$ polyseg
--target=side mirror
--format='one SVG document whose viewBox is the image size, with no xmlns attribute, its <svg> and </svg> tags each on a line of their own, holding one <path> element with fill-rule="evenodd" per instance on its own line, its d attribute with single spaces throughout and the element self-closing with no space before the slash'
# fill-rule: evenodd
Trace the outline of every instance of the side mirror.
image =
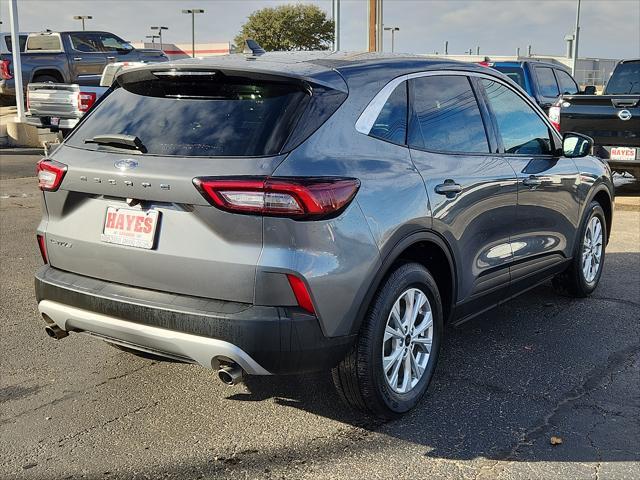
<svg viewBox="0 0 640 480">
<path fill-rule="evenodd" d="M 596 87 L 593 85 L 587 85 L 589 86 L 585 86 L 583 93 L 586 95 L 595 95 L 596 93 Z"/>
<path fill-rule="evenodd" d="M 580 158 L 589 155 L 594 145 L 594 141 L 592 138 L 582 134 L 574 132 L 566 132 L 563 136 L 562 152 L 565 157 L 572 158 Z"/>
</svg>

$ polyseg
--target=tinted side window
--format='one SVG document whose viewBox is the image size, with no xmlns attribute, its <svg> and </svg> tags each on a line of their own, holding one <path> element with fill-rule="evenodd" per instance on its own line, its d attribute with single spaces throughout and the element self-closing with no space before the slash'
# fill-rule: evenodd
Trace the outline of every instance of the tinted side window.
<svg viewBox="0 0 640 480">
<path fill-rule="evenodd" d="M 402 145 L 406 144 L 407 116 L 407 83 L 403 82 L 392 92 L 377 118 L 370 132 L 370 135 L 394 143 Z"/>
<path fill-rule="evenodd" d="M 98 40 L 94 34 L 88 34 L 79 32 L 77 33 L 70 34 L 70 38 L 73 48 L 78 51 L 83 52 L 90 53 L 101 52 L 101 46 Z"/>
<path fill-rule="evenodd" d="M 551 153 L 551 142 L 548 127 L 528 103 L 513 91 L 502 84 L 488 80 L 482 80 L 490 106 L 495 116 L 504 147 L 507 153 L 527 155 L 542 155 Z"/>
<path fill-rule="evenodd" d="M 545 97 L 556 97 L 560 94 L 556 80 L 552 69 L 544 67 L 538 67 L 535 69 L 540 89 L 540 94 Z"/>
<path fill-rule="evenodd" d="M 575 94 L 579 92 L 577 85 L 570 75 L 566 72 L 562 70 L 556 70 L 556 74 L 560 85 L 561 93 L 564 94 Z"/>
<path fill-rule="evenodd" d="M 431 76 L 411 80 L 413 111 L 409 131 L 409 144 L 415 147 L 428 150 L 448 152 L 489 153 L 489 147 L 482 117 L 474 94 L 469 79 L 463 76 Z"/>
</svg>

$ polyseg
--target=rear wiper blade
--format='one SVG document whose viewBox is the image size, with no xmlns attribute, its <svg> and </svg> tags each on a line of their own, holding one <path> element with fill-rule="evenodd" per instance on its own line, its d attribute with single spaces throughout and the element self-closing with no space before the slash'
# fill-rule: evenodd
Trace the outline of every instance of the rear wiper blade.
<svg viewBox="0 0 640 480">
<path fill-rule="evenodd" d="M 143 153 L 148 151 L 140 139 L 140 138 L 134 135 L 118 134 L 102 134 L 84 140 L 84 143 L 93 143 L 101 145 L 135 149 Z"/>
</svg>

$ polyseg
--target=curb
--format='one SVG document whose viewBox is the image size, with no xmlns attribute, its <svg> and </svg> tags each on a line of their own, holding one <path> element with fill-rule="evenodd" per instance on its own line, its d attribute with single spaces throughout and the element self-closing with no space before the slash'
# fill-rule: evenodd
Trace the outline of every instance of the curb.
<svg viewBox="0 0 640 480">
<path fill-rule="evenodd" d="M 40 148 L 22 148 L 16 147 L 18 148 L 2 148 L 0 151 L 0 155 L 44 155 L 44 149 Z"/>
</svg>

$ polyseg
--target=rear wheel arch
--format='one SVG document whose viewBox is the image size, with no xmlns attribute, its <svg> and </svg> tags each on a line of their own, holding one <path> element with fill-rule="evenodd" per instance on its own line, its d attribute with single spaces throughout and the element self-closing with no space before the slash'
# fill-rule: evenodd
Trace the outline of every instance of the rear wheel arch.
<svg viewBox="0 0 640 480">
<path fill-rule="evenodd" d="M 606 229 L 607 236 L 606 243 L 608 243 L 611 231 L 613 215 L 612 195 L 607 187 L 602 183 L 600 186 L 593 190 L 585 202 L 581 217 L 581 219 L 584 215 L 584 209 L 588 207 L 592 201 L 598 202 L 603 210 L 605 215 Z"/>
<path fill-rule="evenodd" d="M 402 264 L 416 262 L 427 268 L 436 281 L 442 300 L 445 324 L 450 319 L 455 301 L 457 288 L 457 279 L 454 258 L 450 248 L 444 240 L 434 232 L 423 230 L 407 235 L 395 243 L 383 257 L 382 264 L 370 285 L 360 307 L 351 333 L 358 333 L 375 294 L 386 278 Z"/>
<path fill-rule="evenodd" d="M 64 83 L 64 78 L 62 74 L 59 70 L 53 69 L 41 69 L 33 72 L 32 78 L 32 82 L 37 82 L 42 77 L 51 77 L 56 79 L 59 83 Z"/>
</svg>

